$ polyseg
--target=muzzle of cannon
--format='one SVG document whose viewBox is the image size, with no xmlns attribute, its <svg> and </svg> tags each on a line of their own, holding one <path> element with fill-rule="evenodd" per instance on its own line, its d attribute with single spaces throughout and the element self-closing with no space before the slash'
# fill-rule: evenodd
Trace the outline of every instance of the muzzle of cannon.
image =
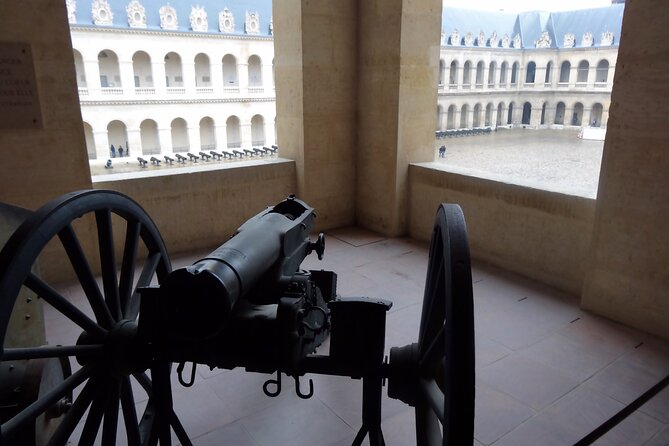
<svg viewBox="0 0 669 446">
<path fill-rule="evenodd" d="M 415 408 L 417 445 L 472 444 L 474 421 L 474 340 L 471 271 L 464 219 L 459 206 L 443 204 L 438 209 L 430 247 L 425 293 L 417 343 L 391 348 L 389 359 L 384 358 L 386 315 L 393 302 L 361 297 L 341 297 L 337 292 L 337 275 L 334 271 L 301 269 L 304 259 L 314 251 L 321 259 L 326 245 L 323 233 L 311 240 L 316 215 L 312 207 L 292 196 L 250 218 L 223 245 L 189 266 L 172 271 L 167 249 L 155 224 L 135 201 L 112 190 L 77 191 L 52 201 L 30 215 L 8 240 L 0 255 L 0 381 L 8 368 L 56 361 L 72 365 L 32 401 L 0 413 L 0 445 L 41 444 L 42 439 L 24 443 L 25 433 L 34 431 L 46 414 L 59 413 L 57 422 L 52 423 L 43 444 L 64 445 L 77 440 L 82 444 L 170 445 L 173 434 L 183 446 L 191 444 L 187 431 L 173 410 L 170 376 L 174 363 L 182 385 L 191 386 L 196 364 L 229 369 L 242 367 L 251 372 L 277 374 L 267 380 L 262 390 L 270 397 L 280 394 L 282 374 L 293 377 L 299 397 L 309 398 L 315 391 L 310 379 L 308 390 L 300 386 L 299 378 L 310 373 L 346 376 L 363 381 L 363 412 L 360 430 L 352 445 L 360 445 L 368 437 L 370 446 L 384 445 L 381 427 L 381 399 L 383 386 L 388 384 L 388 395 Z M 63 319 L 76 326 L 78 335 L 65 344 L 37 346 L 8 344 L 9 319 L 22 288 L 33 292 Z M 73 304 L 61 290 L 33 273 L 33 265 L 41 253 L 61 244 L 65 262 L 71 264 L 86 299 L 80 304 Z M 101 286 L 79 240 L 81 226 L 94 229 L 101 273 Z M 143 413 L 135 413 L 137 383 L 149 397 Z M 330 337 L 329 354 L 318 354 L 318 347 Z M 0 408 L 10 403 L 0 390 Z M 190 378 L 185 373 L 187 363 L 193 363 Z"/>
</svg>

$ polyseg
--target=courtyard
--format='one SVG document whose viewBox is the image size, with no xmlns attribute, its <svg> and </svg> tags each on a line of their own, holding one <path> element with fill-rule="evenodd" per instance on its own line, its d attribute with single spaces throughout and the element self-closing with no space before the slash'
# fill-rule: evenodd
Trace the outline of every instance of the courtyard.
<svg viewBox="0 0 669 446">
<path fill-rule="evenodd" d="M 490 179 L 497 181 L 590 198 L 596 198 L 604 141 L 598 141 L 579 139 L 577 130 L 555 130 L 549 129 L 535 130 L 518 128 L 520 129 L 500 129 L 488 134 L 440 139 L 436 140 L 435 158 L 438 164 L 438 168 L 462 174 Z M 446 146 L 445 158 L 437 157 L 437 149 L 442 145 Z"/>
</svg>

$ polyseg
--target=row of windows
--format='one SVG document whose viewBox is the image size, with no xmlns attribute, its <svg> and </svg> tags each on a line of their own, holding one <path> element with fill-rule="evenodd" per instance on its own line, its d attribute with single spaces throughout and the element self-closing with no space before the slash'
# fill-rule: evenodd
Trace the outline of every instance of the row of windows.
<svg viewBox="0 0 669 446">
<path fill-rule="evenodd" d="M 100 79 L 100 88 L 121 88 L 123 84 L 120 68 L 119 60 L 115 52 L 105 49 L 98 54 L 98 67 Z M 132 58 L 134 84 L 135 88 L 154 88 L 154 83 L 153 67 L 150 55 L 143 51 L 137 51 Z M 168 52 L 163 59 L 164 73 L 167 87 L 184 87 L 183 65 L 181 56 L 175 52 Z M 195 56 L 193 63 L 196 87 L 212 87 L 212 76 L 210 59 L 206 54 L 200 53 Z M 238 59 L 232 54 L 227 54 L 221 59 L 222 69 L 221 74 L 224 87 L 239 87 Z M 248 73 L 248 86 L 253 87 L 259 87 L 263 85 L 262 60 L 258 55 L 252 55 L 247 59 Z M 88 87 L 86 71 L 82 55 L 78 51 L 74 50 L 75 65 L 79 87 L 84 88 Z M 273 59 L 272 61 L 272 75 L 273 73 Z"/>
<path fill-rule="evenodd" d="M 449 86 L 457 86 L 460 81 L 465 85 L 472 85 L 472 74 L 474 74 L 474 81 L 477 87 L 483 86 L 484 80 L 485 62 L 479 61 L 474 70 L 471 61 L 466 61 L 462 69 L 462 77 L 458 75 L 459 63 L 456 59 L 450 63 L 448 82 Z M 491 86 L 498 84 L 503 85 L 508 84 L 509 70 L 509 65 L 505 60 L 497 70 L 497 63 L 493 61 L 488 66 L 487 84 Z M 609 61 L 604 59 L 597 64 L 595 74 L 594 83 L 608 83 Z M 588 60 L 582 60 L 577 67 L 576 78 L 576 83 L 588 83 L 590 67 Z M 564 61 L 560 66 L 558 83 L 570 83 L 571 65 L 570 61 Z M 525 83 L 532 84 L 537 81 L 536 76 L 537 67 L 535 62 L 530 61 L 525 68 Z M 514 62 L 511 67 L 510 78 L 510 84 L 517 84 L 520 70 L 520 62 Z M 545 83 L 552 83 L 553 63 L 549 61 L 546 67 L 544 79 Z M 446 67 L 445 62 L 442 58 L 440 65 L 439 83 L 443 85 L 446 79 Z M 499 70 L 499 76 L 496 75 Z"/>
<path fill-rule="evenodd" d="M 517 124 L 517 114 L 520 110 L 514 102 L 509 103 L 508 109 L 503 101 L 495 107 L 493 103 L 487 103 L 484 114 L 482 104 L 476 103 L 473 108 L 468 104 L 463 104 L 459 110 L 456 105 L 450 105 L 445 114 L 442 106 L 437 106 L 437 130 L 447 130 L 459 128 L 474 128 L 486 126 Z M 543 102 L 539 123 L 543 125 L 548 124 L 581 126 L 584 122 L 584 107 L 581 102 L 577 102 L 568 110 L 565 103 L 560 101 L 552 108 L 548 102 Z M 602 103 L 593 103 L 586 124 L 595 127 L 603 126 L 603 107 Z M 521 124 L 530 125 L 533 111 L 531 103 L 525 102 L 522 107 Z M 455 117 L 459 113 L 459 123 Z M 552 118 L 547 115 L 554 112 Z"/>
<path fill-rule="evenodd" d="M 169 131 L 169 147 L 163 147 L 167 142 L 165 138 L 161 141 L 158 123 L 152 119 L 146 119 L 141 122 L 139 128 L 139 141 L 140 147 L 135 147 L 135 142 L 129 147 L 128 129 L 125 123 L 119 120 L 111 120 L 106 127 L 106 132 L 96 132 L 89 122 L 84 122 L 84 128 L 89 158 L 94 159 L 99 156 L 105 157 L 112 156 L 112 145 L 115 152 L 122 146 L 128 155 L 128 148 L 132 151 L 133 155 L 149 155 L 165 153 L 174 153 L 205 150 L 230 149 L 245 147 L 258 147 L 268 144 L 265 132 L 265 118 L 261 115 L 254 115 L 250 122 L 250 141 L 243 140 L 242 124 L 239 116 L 233 115 L 227 118 L 225 122 L 225 132 L 217 133 L 215 120 L 207 115 L 198 121 L 199 137 L 199 147 L 193 147 L 192 139 L 193 135 L 189 135 L 189 126 L 184 118 L 176 118 L 171 121 Z M 106 135 L 106 141 L 96 141 L 96 137 L 103 140 Z M 108 146 L 110 153 L 106 154 Z M 102 146 L 102 150 L 95 148 Z"/>
</svg>

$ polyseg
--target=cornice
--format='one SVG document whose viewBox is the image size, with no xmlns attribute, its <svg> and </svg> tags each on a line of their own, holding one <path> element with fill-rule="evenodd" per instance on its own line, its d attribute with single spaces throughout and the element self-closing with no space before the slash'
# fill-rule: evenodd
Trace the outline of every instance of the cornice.
<svg viewBox="0 0 669 446">
<path fill-rule="evenodd" d="M 99 33 L 104 32 L 119 34 L 159 36 L 185 37 L 188 38 L 211 38 L 229 40 L 249 40 L 274 41 L 272 36 L 212 33 L 189 31 L 144 29 L 140 28 L 135 29 L 131 28 L 124 28 L 104 27 L 74 24 L 70 24 L 70 31 L 95 32 Z"/>
<path fill-rule="evenodd" d="M 215 104 L 228 103 L 249 102 L 253 102 L 257 103 L 262 102 L 274 102 L 276 101 L 275 97 L 266 97 L 264 98 L 241 98 L 219 99 L 202 99 L 198 100 L 186 99 L 181 100 L 177 99 L 165 100 L 106 100 L 102 101 L 98 100 L 80 100 L 80 106 L 119 105 L 150 105 L 189 104 Z"/>
</svg>

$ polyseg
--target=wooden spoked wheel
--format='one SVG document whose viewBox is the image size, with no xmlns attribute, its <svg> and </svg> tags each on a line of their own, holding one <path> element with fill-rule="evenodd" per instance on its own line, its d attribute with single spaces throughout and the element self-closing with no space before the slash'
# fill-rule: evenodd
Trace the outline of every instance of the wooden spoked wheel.
<svg viewBox="0 0 669 446">
<path fill-rule="evenodd" d="M 463 445 L 472 443 L 474 431 L 475 361 L 473 301 L 470 259 L 464 217 L 459 206 L 451 204 L 442 204 L 438 209 L 432 235 L 418 342 L 401 347 L 393 347 L 390 351 L 388 386 L 388 395 L 415 407 L 417 444 L 423 446 Z"/>
<path fill-rule="evenodd" d="M 125 443 L 132 446 L 170 445 L 173 432 L 182 444 L 191 444 L 172 408 L 169 363 L 146 353 L 138 339 L 137 319 L 141 307 L 138 288 L 161 282 L 172 269 L 163 240 L 154 223 L 137 203 L 115 191 L 89 190 L 67 194 L 45 205 L 30 216 L 14 233 L 0 254 L 0 366 L 16 361 L 29 361 L 56 358 L 69 361 L 75 370 L 9 419 L 1 420 L 0 445 L 12 445 L 25 429 L 33 429 L 37 419 L 56 410 L 61 420 L 49 431 L 48 445 L 63 445 L 73 438 L 82 446 L 99 442 L 104 446 Z M 38 347 L 6 345 L 10 315 L 22 286 L 32 291 L 50 308 L 51 317 L 72 325 L 72 340 Z M 65 255 L 56 262 L 70 264 L 85 298 L 74 304 L 69 296 L 34 273 L 33 265 L 42 253 L 47 252 L 53 257 L 59 251 Z M 86 256 L 84 243 L 79 242 L 85 238 L 89 240 L 96 239 L 97 253 Z M 97 259 L 102 276 L 101 287 L 93 272 Z M 147 402 L 140 417 L 136 408 L 142 398 Z M 120 265 L 115 253 L 120 252 Z M 114 238 L 122 242 L 115 245 Z"/>
<path fill-rule="evenodd" d="M 416 403 L 416 419 L 417 439 L 418 445 L 456 445 L 471 444 L 474 430 L 475 362 L 473 299 L 470 258 L 464 217 L 460 206 L 452 204 L 442 204 L 438 209 L 430 246 L 428 267 L 417 349 L 418 359 L 418 397 Z"/>
</svg>

